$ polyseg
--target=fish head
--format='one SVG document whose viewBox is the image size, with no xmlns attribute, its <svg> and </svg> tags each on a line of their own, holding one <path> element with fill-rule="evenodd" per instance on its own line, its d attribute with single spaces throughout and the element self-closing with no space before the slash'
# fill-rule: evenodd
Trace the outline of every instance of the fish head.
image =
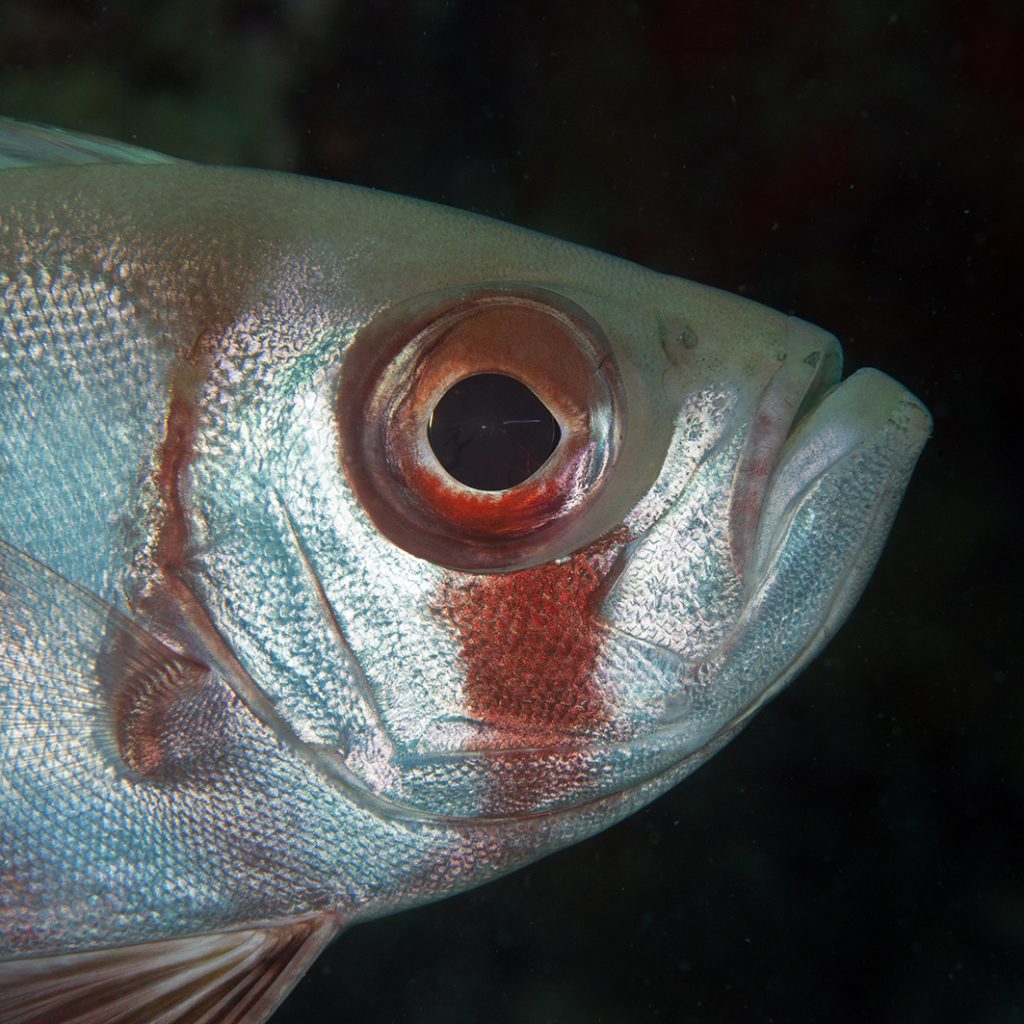
<svg viewBox="0 0 1024 1024">
<path fill-rule="evenodd" d="M 391 197 L 367 194 L 340 221 L 311 224 L 322 246 L 279 245 L 270 260 L 284 284 L 234 319 L 195 399 L 200 435 L 190 452 L 190 585 L 278 721 L 336 779 L 388 814 L 455 823 L 558 817 L 561 843 L 596 830 L 678 780 L 708 757 L 818 652 L 849 612 L 875 563 L 931 422 L 921 403 L 885 374 L 864 369 L 840 384 L 840 346 L 829 333 L 741 298 L 500 224 Z"/>
</svg>

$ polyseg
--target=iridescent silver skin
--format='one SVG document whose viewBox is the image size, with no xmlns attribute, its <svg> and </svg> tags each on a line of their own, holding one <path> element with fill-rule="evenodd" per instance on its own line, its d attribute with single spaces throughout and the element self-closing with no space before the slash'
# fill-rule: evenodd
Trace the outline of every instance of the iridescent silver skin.
<svg viewBox="0 0 1024 1024">
<path fill-rule="evenodd" d="M 0 169 L 0 958 L 14 961 L 317 919 L 328 939 L 339 927 L 462 890 L 605 828 L 699 767 L 815 655 L 847 616 L 873 567 L 931 423 L 923 405 L 887 375 L 864 369 L 839 385 L 840 346 L 826 332 L 743 299 L 503 224 L 408 199 L 283 175 L 164 162 L 124 163 L 107 153 L 104 163 Z M 608 342 L 621 399 L 601 491 L 544 551 L 482 573 L 439 564 L 396 545 L 363 506 L 345 461 L 354 439 L 341 435 L 338 404 L 347 357 L 376 327 L 451 292 L 534 296 L 584 312 Z M 516 707 L 502 709 L 499 673 L 508 656 Z M 579 613 L 567 620 L 558 609 L 582 593 Z M 283 992 L 246 1019 L 262 1019 Z"/>
</svg>

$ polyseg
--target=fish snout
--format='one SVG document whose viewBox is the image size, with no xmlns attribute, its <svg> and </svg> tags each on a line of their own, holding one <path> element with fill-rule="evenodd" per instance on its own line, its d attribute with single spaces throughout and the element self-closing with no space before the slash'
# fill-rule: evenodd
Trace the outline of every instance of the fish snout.
<svg viewBox="0 0 1024 1024">
<path fill-rule="evenodd" d="M 739 573 L 747 575 L 769 485 L 774 477 L 783 450 L 796 425 L 840 379 L 842 364 L 842 351 L 837 339 L 826 331 L 795 317 L 789 317 L 781 346 L 777 354 L 778 365 L 756 402 L 743 451 L 737 466 L 730 512 L 730 527 L 733 561 Z"/>
<path fill-rule="evenodd" d="M 882 546 L 919 455 L 932 430 L 932 418 L 923 404 L 905 387 L 881 371 L 865 367 L 825 393 L 798 421 L 782 448 L 764 500 L 753 553 L 753 573 L 758 580 L 768 576 L 781 548 L 805 533 L 806 556 L 814 562 L 830 550 L 837 551 L 846 542 L 848 563 L 844 573 L 848 580 L 866 581 Z M 815 557 L 812 547 L 822 553 Z"/>
</svg>

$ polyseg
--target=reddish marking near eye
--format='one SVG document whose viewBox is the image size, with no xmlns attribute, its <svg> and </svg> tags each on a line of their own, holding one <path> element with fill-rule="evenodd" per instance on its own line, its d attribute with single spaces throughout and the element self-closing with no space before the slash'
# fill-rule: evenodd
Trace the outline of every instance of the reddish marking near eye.
<svg viewBox="0 0 1024 1024">
<path fill-rule="evenodd" d="M 408 475 L 410 482 L 427 503 L 447 520 L 465 529 L 492 537 L 515 536 L 534 530 L 550 521 L 563 511 L 565 505 L 566 479 L 571 480 L 579 460 L 565 468 L 560 476 L 553 478 L 541 475 L 511 489 L 499 492 L 475 491 L 453 483 L 433 469 L 416 466 L 410 468 Z"/>
<path fill-rule="evenodd" d="M 605 630 L 596 614 L 601 598 L 619 570 L 617 558 L 627 538 L 624 528 L 599 540 L 561 564 L 546 564 L 504 575 L 449 574 L 440 597 L 439 612 L 456 627 L 466 668 L 465 689 L 467 714 L 493 729 L 500 748 L 569 748 L 569 757 L 538 772 L 532 755 L 510 755 L 500 767 L 513 778 L 501 777 L 495 800 L 525 809 L 542 788 L 550 796 L 553 787 L 564 793 L 578 779 L 581 761 L 570 756 L 573 747 L 584 751 L 588 737 L 593 738 L 608 721 L 608 713 L 595 673 Z"/>
</svg>

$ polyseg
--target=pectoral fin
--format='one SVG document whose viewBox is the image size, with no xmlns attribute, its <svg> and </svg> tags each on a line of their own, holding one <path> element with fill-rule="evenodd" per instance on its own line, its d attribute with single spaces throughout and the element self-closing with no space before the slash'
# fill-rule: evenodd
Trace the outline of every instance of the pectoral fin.
<svg viewBox="0 0 1024 1024">
<path fill-rule="evenodd" d="M 15 774 L 52 776 L 55 764 L 74 765 L 81 771 L 96 759 L 141 778 L 173 781 L 194 772 L 221 747 L 224 719 L 237 699 L 224 682 L 205 666 L 173 651 L 112 607 L 0 540 L 0 752 L 5 752 Z"/>
<path fill-rule="evenodd" d="M 182 938 L 136 946 L 37 958 L 0 963 L 0 1021 L 4 1024 L 259 1024 L 267 1019 L 341 927 L 334 915 L 316 915 L 292 919 L 258 928 Z"/>
</svg>

